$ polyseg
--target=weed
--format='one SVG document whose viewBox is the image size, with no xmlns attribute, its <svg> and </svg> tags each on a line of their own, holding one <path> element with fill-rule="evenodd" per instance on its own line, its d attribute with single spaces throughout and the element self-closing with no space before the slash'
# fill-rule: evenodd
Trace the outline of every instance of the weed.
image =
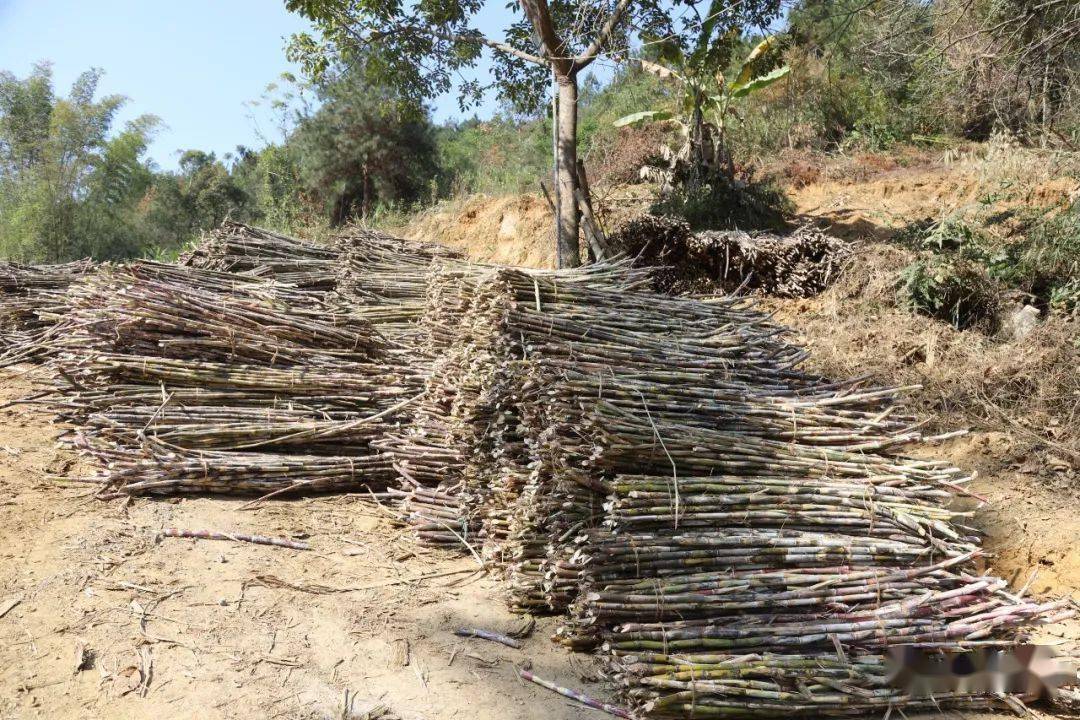
<svg viewBox="0 0 1080 720">
<path fill-rule="evenodd" d="M 949 322 L 959 330 L 977 326 L 988 327 L 999 305 L 999 290 L 984 268 L 976 263 L 955 255 L 936 255 L 928 252 L 900 272 L 900 295 L 902 303 L 912 310 Z"/>
</svg>

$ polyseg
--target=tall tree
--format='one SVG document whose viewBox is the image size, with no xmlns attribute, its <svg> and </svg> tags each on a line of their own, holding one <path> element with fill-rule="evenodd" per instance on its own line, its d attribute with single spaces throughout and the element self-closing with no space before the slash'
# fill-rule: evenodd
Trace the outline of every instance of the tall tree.
<svg viewBox="0 0 1080 720">
<path fill-rule="evenodd" d="M 563 201 L 558 219 L 561 265 L 579 266 L 579 212 L 574 199 L 577 188 L 577 122 L 578 80 L 580 73 L 615 43 L 625 46 L 630 10 L 636 6 L 637 17 L 653 22 L 662 15 L 658 2 L 547 0 L 516 0 L 513 5 L 520 15 L 501 40 L 485 36 L 474 27 L 475 16 L 484 8 L 483 0 L 431 0 L 406 5 L 396 0 L 286 0 L 286 7 L 313 20 L 323 36 L 323 43 L 303 35 L 294 37 L 291 48 L 294 57 L 303 60 L 309 70 L 317 72 L 329 66 L 331 56 L 347 59 L 365 53 L 365 70 L 376 84 L 391 84 L 418 101 L 449 90 L 458 71 L 476 63 L 485 48 L 492 51 L 498 67 L 493 83 L 504 97 L 522 107 L 538 107 L 546 83 L 553 77 L 558 89 L 558 184 Z M 461 104 L 477 99 L 486 88 L 477 83 L 465 83 Z"/>
<path fill-rule="evenodd" d="M 57 262 L 92 253 L 109 258 L 131 253 L 140 241 L 134 234 L 119 231 L 106 219 L 132 207 L 147 189 L 150 173 L 142 158 L 158 119 L 145 115 L 128 123 L 119 133 L 113 132 L 114 118 L 126 99 L 118 95 L 96 98 L 101 71 L 93 69 L 79 76 L 67 97 L 55 97 L 49 65 L 38 64 L 27 78 L 20 79 L 7 72 L 0 73 L 0 252 L 17 258 Z"/>
<path fill-rule="evenodd" d="M 577 154 L 579 76 L 602 55 L 625 56 L 635 37 L 648 41 L 689 32 L 695 39 L 703 25 L 763 25 L 776 16 L 780 0 L 728 0 L 720 4 L 705 0 L 512 0 L 509 5 L 518 17 L 501 38 L 489 37 L 475 28 L 477 17 L 485 7 L 484 0 L 424 0 L 412 4 L 395 0 L 286 0 L 286 6 L 312 20 L 323 36 L 320 42 L 307 35 L 294 36 L 291 46 L 292 58 L 301 60 L 314 73 L 329 66 L 334 57 L 346 59 L 361 53 L 372 58 L 364 65 L 376 84 L 390 84 L 417 98 L 429 98 L 449 90 L 461 69 L 474 65 L 486 48 L 497 63 L 493 81 L 486 86 L 470 81 L 462 85 L 462 107 L 479 97 L 486 88 L 493 86 L 515 106 L 535 109 L 541 104 L 547 84 L 554 80 L 558 98 L 556 151 L 559 193 L 563 199 L 558 216 L 560 266 L 580 265 Z"/>
<path fill-rule="evenodd" d="M 288 142 L 300 159 L 301 176 L 308 194 L 324 206 L 333 224 L 341 224 L 357 214 L 367 217 L 378 203 L 409 202 L 417 200 L 435 178 L 437 170 L 434 130 L 423 104 L 401 96 L 391 87 L 373 87 L 354 71 L 337 68 L 321 79 L 316 89 L 322 103 L 318 110 L 300 119 Z"/>
</svg>

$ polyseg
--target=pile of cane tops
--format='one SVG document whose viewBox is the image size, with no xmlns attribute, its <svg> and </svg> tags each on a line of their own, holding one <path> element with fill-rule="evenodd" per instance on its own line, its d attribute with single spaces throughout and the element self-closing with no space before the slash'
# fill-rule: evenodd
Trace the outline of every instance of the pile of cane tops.
<svg viewBox="0 0 1080 720">
<path fill-rule="evenodd" d="M 645 214 L 627 221 L 610 239 L 610 244 L 639 265 L 656 268 L 654 288 L 667 292 L 692 292 L 741 291 L 788 298 L 811 297 L 828 287 L 845 267 L 853 252 L 850 243 L 808 225 L 783 234 L 761 231 L 750 232 L 735 230 L 693 232 L 686 222 L 678 218 Z"/>
</svg>

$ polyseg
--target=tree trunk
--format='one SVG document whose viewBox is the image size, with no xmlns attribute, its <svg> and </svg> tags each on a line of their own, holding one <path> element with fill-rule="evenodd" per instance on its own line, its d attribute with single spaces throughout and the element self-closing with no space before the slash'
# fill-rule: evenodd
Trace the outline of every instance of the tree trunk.
<svg viewBox="0 0 1080 720">
<path fill-rule="evenodd" d="M 694 109 L 692 114 L 690 136 L 690 172 L 689 185 L 691 190 L 697 189 L 703 177 L 707 175 L 707 170 L 705 166 L 705 158 L 704 145 L 705 139 L 704 118 L 699 97 L 695 97 Z"/>
<path fill-rule="evenodd" d="M 578 93 L 576 73 L 569 76 L 558 76 L 559 97 L 558 118 L 558 172 L 559 192 L 561 200 L 557 221 L 559 225 L 559 241 L 558 256 L 560 268 L 571 268 L 581 265 L 579 234 L 580 211 L 575 200 L 575 192 L 577 188 L 577 133 Z"/>
</svg>

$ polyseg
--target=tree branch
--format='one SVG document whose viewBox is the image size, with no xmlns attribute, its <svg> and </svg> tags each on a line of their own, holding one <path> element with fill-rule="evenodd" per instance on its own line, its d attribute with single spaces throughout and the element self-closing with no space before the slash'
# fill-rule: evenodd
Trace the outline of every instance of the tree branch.
<svg viewBox="0 0 1080 720">
<path fill-rule="evenodd" d="M 555 30 L 547 0 L 521 0 L 521 4 L 529 20 L 537 34 L 547 57 L 543 64 L 550 64 L 555 70 L 558 75 L 567 76 L 574 70 L 574 63 L 568 58 L 562 57 L 563 42 Z"/>
<path fill-rule="evenodd" d="M 475 41 L 494 50 L 508 54 L 529 62 L 548 67 L 548 61 L 544 58 L 521 50 L 506 43 L 492 40 L 478 33 L 474 34 L 462 34 L 442 31 L 435 29 L 430 29 L 426 31 L 437 37 L 452 41 Z"/>
<path fill-rule="evenodd" d="M 411 23 L 404 23 L 399 26 L 399 30 L 407 30 L 454 42 L 477 42 L 494 50 L 515 56 L 525 61 L 548 67 L 548 61 L 544 58 L 519 49 L 505 43 L 489 39 L 478 32 L 470 32 L 464 33 L 447 31 Z M 375 33 L 367 37 L 353 28 L 354 19 L 345 15 L 343 26 L 348 34 L 352 35 L 357 42 L 365 44 L 380 40 L 385 34 Z"/>
<path fill-rule="evenodd" d="M 583 68 L 596 59 L 605 42 L 610 38 L 632 1 L 633 0 L 618 0 L 617 4 L 612 13 L 593 41 L 584 52 L 575 59 L 573 64 L 575 69 Z"/>
</svg>

